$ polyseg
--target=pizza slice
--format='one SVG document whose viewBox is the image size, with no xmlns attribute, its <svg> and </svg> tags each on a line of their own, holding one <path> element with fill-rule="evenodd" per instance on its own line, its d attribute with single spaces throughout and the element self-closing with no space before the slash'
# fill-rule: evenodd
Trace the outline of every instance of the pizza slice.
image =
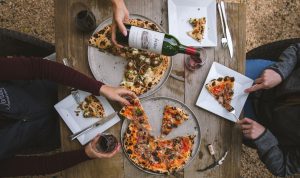
<svg viewBox="0 0 300 178">
<path fill-rule="evenodd" d="M 206 22 L 206 18 L 204 17 L 200 18 L 191 18 L 189 19 L 189 23 L 193 26 L 193 30 L 189 32 L 187 32 L 188 35 L 194 39 L 198 41 L 201 41 L 204 37 L 204 33 Z"/>
<path fill-rule="evenodd" d="M 212 80 L 208 83 L 205 86 L 208 91 L 224 108 L 230 112 L 231 111 L 234 109 L 231 105 L 231 101 L 234 93 L 234 81 L 235 81 L 234 77 L 224 76 L 226 77 L 219 77 L 218 79 L 214 79 Z"/>
<path fill-rule="evenodd" d="M 168 170 L 170 174 L 171 174 L 180 170 L 185 166 L 188 161 L 192 156 L 192 154 L 194 142 L 195 135 L 190 135 L 186 136 L 183 136 L 172 139 L 173 143 L 177 142 L 175 143 L 177 144 L 173 144 L 173 152 L 170 152 L 172 153 L 168 155 L 167 162 Z"/>
<path fill-rule="evenodd" d="M 138 125 L 141 126 L 147 130 L 151 130 L 151 127 L 149 122 L 148 119 L 147 115 L 146 115 L 144 110 L 138 98 L 134 99 L 133 99 L 129 102 L 132 104 L 123 107 L 120 112 L 121 115 L 132 121 Z"/>
<path fill-rule="evenodd" d="M 100 118 L 104 117 L 105 114 L 104 109 L 100 101 L 94 95 L 90 95 L 86 97 L 83 102 L 80 103 L 78 107 L 83 111 L 83 116 L 84 118 L 88 118 L 95 117 Z"/>
<path fill-rule="evenodd" d="M 180 125 L 185 121 L 188 120 L 188 115 L 183 109 L 176 107 L 168 105 L 166 105 L 164 109 L 163 117 L 162 122 L 161 131 L 162 135 L 166 136 L 167 135 L 171 132 L 173 128 L 177 128 Z"/>
<path fill-rule="evenodd" d="M 112 44 L 110 39 L 111 35 L 111 25 L 110 25 L 108 26 L 107 26 L 101 30 L 97 32 L 92 36 L 90 38 L 88 42 L 90 46 L 92 46 L 98 48 L 99 50 L 103 50 L 103 51 L 108 49 L 112 47 Z"/>
</svg>

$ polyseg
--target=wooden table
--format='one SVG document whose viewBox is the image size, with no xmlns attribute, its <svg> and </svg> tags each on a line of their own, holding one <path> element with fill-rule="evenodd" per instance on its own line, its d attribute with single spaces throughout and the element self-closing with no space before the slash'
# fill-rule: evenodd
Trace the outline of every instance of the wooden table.
<svg viewBox="0 0 300 178">
<path fill-rule="evenodd" d="M 244 3 L 230 3 L 226 5 L 228 15 L 228 19 L 234 43 L 234 58 L 230 59 L 228 50 L 221 47 L 220 43 L 221 33 L 220 20 L 217 14 L 218 28 L 218 46 L 215 48 L 207 48 L 207 62 L 201 69 L 191 72 L 185 69 L 183 65 L 183 61 L 186 56 L 180 55 L 173 57 L 173 73 L 184 77 L 185 81 L 183 82 L 170 78 L 162 88 L 155 96 L 165 96 L 174 98 L 184 102 L 194 111 L 198 118 L 201 128 L 201 149 L 198 157 L 193 161 L 191 165 L 182 172 L 174 176 L 177 177 L 219 177 L 230 178 L 239 177 L 240 165 L 241 141 L 241 135 L 235 124 L 206 111 L 195 106 L 196 100 L 207 75 L 212 62 L 216 61 L 242 73 L 244 72 L 245 58 L 245 33 L 246 9 Z M 112 10 L 110 0 L 55 0 L 55 13 L 56 45 L 57 59 L 60 63 L 63 58 L 68 58 L 72 61 L 74 68 L 92 77 L 88 64 L 87 53 L 87 42 L 90 35 L 82 33 L 75 28 L 74 21 L 75 15 L 86 6 L 95 14 L 98 24 L 112 15 Z M 107 159 L 88 161 L 62 172 L 62 177 L 78 178 L 82 177 L 124 178 L 157 177 L 143 172 L 131 165 L 122 152 L 121 152 L 111 159 Z M 168 28 L 168 21 L 167 0 L 127 0 L 126 3 L 130 13 L 140 14 L 153 20 L 167 30 Z M 229 153 L 224 163 L 221 167 L 201 173 L 196 172 L 197 169 L 205 167 L 213 161 L 206 148 L 209 143 L 214 144 L 217 158 L 224 153 L 225 149 L 229 149 Z M 65 124 L 61 121 L 61 129 L 62 151 L 77 149 L 81 147 L 78 141 L 71 142 L 68 138 L 70 132 Z M 121 122 L 107 131 L 119 136 L 120 132 Z M 59 97 L 62 98 L 69 94 L 68 90 L 64 87 L 60 87 L 59 93 Z"/>
</svg>

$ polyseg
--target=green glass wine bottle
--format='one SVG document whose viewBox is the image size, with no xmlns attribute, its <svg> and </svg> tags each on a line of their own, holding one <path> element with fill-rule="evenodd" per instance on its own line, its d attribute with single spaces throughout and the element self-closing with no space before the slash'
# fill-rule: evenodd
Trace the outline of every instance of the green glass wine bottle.
<svg viewBox="0 0 300 178">
<path fill-rule="evenodd" d="M 168 56 L 173 56 L 177 54 L 178 53 L 182 53 L 190 55 L 195 57 L 196 58 L 201 59 L 201 50 L 203 49 L 199 49 L 192 47 L 190 47 L 183 45 L 173 36 L 172 35 L 154 31 L 126 24 L 124 24 L 127 30 L 127 36 L 124 36 L 117 28 L 116 35 L 116 40 L 119 44 L 143 50 L 147 50 L 155 53 L 162 54 Z"/>
</svg>

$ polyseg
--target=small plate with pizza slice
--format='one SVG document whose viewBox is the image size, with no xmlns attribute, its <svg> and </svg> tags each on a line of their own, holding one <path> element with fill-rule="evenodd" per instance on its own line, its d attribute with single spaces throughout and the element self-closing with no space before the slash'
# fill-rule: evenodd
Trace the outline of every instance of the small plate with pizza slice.
<svg viewBox="0 0 300 178">
<path fill-rule="evenodd" d="M 106 98 L 102 96 L 95 96 L 89 93 L 84 91 L 78 90 L 78 93 L 80 97 L 80 104 L 78 105 L 72 95 L 68 96 L 59 102 L 54 106 L 56 110 L 72 132 L 75 133 L 89 126 L 98 121 L 102 118 L 106 116 L 115 112 L 115 111 L 110 104 Z M 82 145 L 86 144 L 98 134 L 103 132 L 111 127 L 120 121 L 118 114 L 115 117 L 109 120 L 102 125 L 82 135 L 77 138 Z"/>
<path fill-rule="evenodd" d="M 152 174 L 173 174 L 185 168 L 195 157 L 198 153 L 200 146 L 200 137 L 201 139 L 200 127 L 197 119 L 191 109 L 183 103 L 175 99 L 164 97 L 155 97 L 142 100 L 141 103 L 138 99 L 134 100 L 130 106 L 125 106 L 120 112 L 120 114 L 127 118 L 122 124 L 121 133 L 121 141 L 124 152 L 128 159 L 139 169 Z"/>
<path fill-rule="evenodd" d="M 233 109 L 235 109 L 235 115 L 239 118 L 240 115 L 249 94 L 243 91 L 253 85 L 253 80 L 225 66 L 216 62 L 214 62 L 211 67 L 207 77 L 204 85 L 197 100 L 196 105 L 211 112 L 231 121 L 235 122 L 237 121 L 234 115 L 229 112 Z"/>
<path fill-rule="evenodd" d="M 216 6 L 216 0 L 207 0 L 203 1 L 195 0 L 168 0 L 168 9 L 169 29 L 169 33 L 177 38 L 182 44 L 187 46 L 202 47 L 212 47 L 217 46 L 217 41 Z"/>
</svg>

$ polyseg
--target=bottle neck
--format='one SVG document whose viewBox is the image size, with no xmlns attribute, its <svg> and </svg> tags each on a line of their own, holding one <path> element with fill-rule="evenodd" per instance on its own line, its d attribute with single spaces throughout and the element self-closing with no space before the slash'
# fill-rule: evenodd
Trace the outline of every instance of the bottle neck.
<svg viewBox="0 0 300 178">
<path fill-rule="evenodd" d="M 182 53 L 193 56 L 200 57 L 200 51 L 197 49 L 193 47 L 190 47 L 183 45 L 180 44 L 179 47 L 179 52 Z"/>
</svg>

